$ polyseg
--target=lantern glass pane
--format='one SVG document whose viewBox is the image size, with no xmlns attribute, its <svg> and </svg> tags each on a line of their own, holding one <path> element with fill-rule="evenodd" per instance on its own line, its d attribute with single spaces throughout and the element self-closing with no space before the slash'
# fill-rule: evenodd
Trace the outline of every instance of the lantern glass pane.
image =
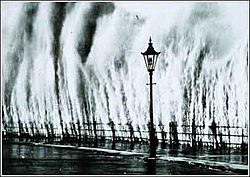
<svg viewBox="0 0 250 177">
<path fill-rule="evenodd" d="M 154 69 L 155 69 L 158 56 L 158 54 L 156 55 L 154 55 Z"/>
<path fill-rule="evenodd" d="M 153 57 L 154 56 L 150 55 L 148 57 L 148 67 L 149 69 L 153 69 Z"/>
</svg>

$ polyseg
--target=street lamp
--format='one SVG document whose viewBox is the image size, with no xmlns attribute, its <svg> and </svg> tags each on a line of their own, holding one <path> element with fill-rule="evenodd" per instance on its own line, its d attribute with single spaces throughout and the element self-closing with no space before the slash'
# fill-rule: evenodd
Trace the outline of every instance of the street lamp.
<svg viewBox="0 0 250 177">
<path fill-rule="evenodd" d="M 153 43 L 152 42 L 151 37 L 150 37 L 147 50 L 143 53 L 142 51 L 141 54 L 143 55 L 146 67 L 149 73 L 150 81 L 149 85 L 150 85 L 150 123 L 149 131 L 150 133 L 150 158 L 155 158 L 156 156 L 156 147 L 155 130 L 153 120 L 153 89 L 152 84 L 153 86 L 152 80 L 153 72 L 155 68 L 158 56 L 160 53 L 161 52 L 156 52 L 153 47 Z"/>
</svg>

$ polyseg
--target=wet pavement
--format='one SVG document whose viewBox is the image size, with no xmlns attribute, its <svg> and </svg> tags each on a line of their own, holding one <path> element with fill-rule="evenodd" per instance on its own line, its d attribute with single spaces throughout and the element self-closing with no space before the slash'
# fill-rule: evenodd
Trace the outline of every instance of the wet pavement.
<svg viewBox="0 0 250 177">
<path fill-rule="evenodd" d="M 248 156 L 236 153 L 232 154 L 210 154 L 206 153 L 198 154 L 184 154 L 183 152 L 169 149 L 164 149 L 158 148 L 157 153 L 157 160 L 153 161 L 148 161 L 144 159 L 147 157 L 148 145 L 137 145 L 132 148 L 128 145 L 118 144 L 112 149 L 111 145 L 107 143 L 97 148 L 91 147 L 81 147 L 74 145 L 54 145 L 37 143 L 33 144 L 17 143 L 10 143 L 4 141 L 2 145 L 2 174 L 5 175 L 125 175 L 205 175 L 248 175 Z"/>
</svg>

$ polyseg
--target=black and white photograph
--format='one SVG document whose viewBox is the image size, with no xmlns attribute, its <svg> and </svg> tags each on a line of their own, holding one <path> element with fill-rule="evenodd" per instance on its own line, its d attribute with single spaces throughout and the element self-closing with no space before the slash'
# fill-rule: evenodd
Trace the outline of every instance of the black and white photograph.
<svg viewBox="0 0 250 177">
<path fill-rule="evenodd" d="M 97 175 L 108 176 L 112 175 L 121 176 L 137 175 L 142 176 L 185 176 L 249 176 L 249 149 L 248 145 L 249 135 L 249 1 L 1 1 L 1 153 L 1 176 L 86 176 Z"/>
</svg>

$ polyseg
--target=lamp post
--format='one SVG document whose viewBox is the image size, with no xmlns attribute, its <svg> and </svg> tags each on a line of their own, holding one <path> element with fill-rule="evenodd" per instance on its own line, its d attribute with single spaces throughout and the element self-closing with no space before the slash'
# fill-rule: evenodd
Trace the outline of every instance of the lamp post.
<svg viewBox="0 0 250 177">
<path fill-rule="evenodd" d="M 153 45 L 151 37 L 150 37 L 147 50 L 143 53 L 142 51 L 141 54 L 143 55 L 146 67 L 149 73 L 150 83 L 149 82 L 150 88 L 150 106 L 149 110 L 150 114 L 150 123 L 149 127 L 150 135 L 150 158 L 155 158 L 156 156 L 156 149 L 155 134 L 155 130 L 153 120 L 153 83 L 152 84 L 153 76 L 153 72 L 155 68 L 158 56 L 160 53 L 161 52 L 156 52 L 153 47 Z"/>
</svg>

